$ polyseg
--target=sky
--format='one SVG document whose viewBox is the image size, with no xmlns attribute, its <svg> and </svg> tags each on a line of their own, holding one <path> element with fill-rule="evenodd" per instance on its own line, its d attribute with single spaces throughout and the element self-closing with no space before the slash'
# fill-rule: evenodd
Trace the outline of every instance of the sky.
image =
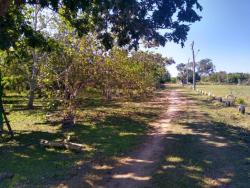
<svg viewBox="0 0 250 188">
<path fill-rule="evenodd" d="M 192 57 L 190 45 L 193 40 L 195 43 L 195 49 L 196 51 L 200 50 L 196 57 L 197 61 L 201 59 L 207 58 L 211 59 L 216 67 L 216 71 L 239 72 L 246 72 L 250 73 L 250 0 L 198 0 L 203 7 L 203 11 L 199 14 L 203 17 L 201 21 L 192 24 L 191 29 L 188 35 L 188 39 L 185 44 L 184 48 L 177 44 L 171 43 L 167 43 L 165 47 L 150 49 L 155 52 L 160 53 L 164 56 L 171 57 L 176 61 L 175 65 L 169 66 L 168 69 L 173 77 L 177 75 L 176 65 L 177 63 L 187 63 L 188 59 Z"/>
</svg>

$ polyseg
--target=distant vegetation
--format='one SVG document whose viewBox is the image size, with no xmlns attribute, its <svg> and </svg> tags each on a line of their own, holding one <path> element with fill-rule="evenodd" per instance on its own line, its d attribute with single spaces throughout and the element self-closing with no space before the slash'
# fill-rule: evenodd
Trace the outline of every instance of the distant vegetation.
<svg viewBox="0 0 250 188">
<path fill-rule="evenodd" d="M 237 84 L 250 85 L 250 74 L 248 73 L 227 73 L 224 71 L 219 71 L 221 72 L 216 72 L 212 74 L 202 78 L 203 83 L 204 82 L 207 82 L 223 84 Z"/>
<path fill-rule="evenodd" d="M 211 59 L 204 59 L 196 63 L 197 70 L 195 74 L 196 74 L 196 81 L 200 81 L 202 77 L 205 77 L 210 75 L 214 73 L 215 67 Z M 190 83 L 193 82 L 193 62 L 190 62 L 186 64 L 182 63 L 178 64 L 176 67 L 179 73 L 177 78 L 183 82 L 187 83 L 190 82 Z"/>
<path fill-rule="evenodd" d="M 211 59 L 202 59 L 204 60 L 200 60 L 196 65 L 197 69 L 196 70 L 196 81 L 200 81 L 200 83 L 204 83 L 221 84 L 237 84 L 250 85 L 250 73 L 227 73 L 226 71 L 222 71 L 216 72 L 216 68 Z M 193 79 L 192 74 L 193 76 L 192 62 L 186 64 L 182 63 L 178 64 L 176 67 L 178 71 L 178 79 L 183 81 L 186 83 L 191 83 Z"/>
</svg>

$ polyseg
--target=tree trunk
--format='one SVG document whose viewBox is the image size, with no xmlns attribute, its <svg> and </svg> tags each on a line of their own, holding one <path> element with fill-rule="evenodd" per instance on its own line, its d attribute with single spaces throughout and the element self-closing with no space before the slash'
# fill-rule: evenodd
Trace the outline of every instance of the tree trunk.
<svg viewBox="0 0 250 188">
<path fill-rule="evenodd" d="M 31 81 L 30 86 L 28 100 L 28 109 L 33 109 L 34 108 L 33 101 L 34 103 L 35 91 L 35 85 L 33 81 Z"/>
<path fill-rule="evenodd" d="M 39 65 L 38 55 L 35 48 L 34 48 L 32 52 L 32 56 L 33 60 L 32 69 L 31 77 L 29 81 L 29 94 L 28 99 L 29 97 L 28 104 L 28 109 L 32 109 L 34 108 L 33 104 L 34 100 L 36 87 L 37 77 Z M 40 5 L 36 5 L 35 7 L 35 11 L 33 19 L 33 27 L 35 31 L 37 30 L 38 20 L 38 14 L 40 10 Z"/>
<path fill-rule="evenodd" d="M 0 73 L 0 136 L 3 130 L 3 111 L 4 113 L 3 108 L 2 102 L 3 92 L 3 87 L 1 83 L 2 83 L 2 79 L 1 72 Z"/>
<path fill-rule="evenodd" d="M 11 3 L 11 1 L 9 0 L 0 0 L 0 17 L 5 16 L 8 10 Z"/>
<path fill-rule="evenodd" d="M 106 99 L 107 101 L 111 101 L 112 99 L 112 92 L 109 88 L 107 91 Z"/>
<path fill-rule="evenodd" d="M 34 100 L 36 87 L 36 83 L 38 71 L 38 61 L 37 54 L 34 48 L 33 53 L 33 57 L 32 74 L 29 82 L 29 94 L 28 99 L 29 97 L 28 103 L 28 107 L 29 109 L 33 109 L 34 108 L 33 104 Z"/>
<path fill-rule="evenodd" d="M 107 101 L 111 101 L 112 99 L 112 89 L 111 89 L 108 87 L 107 86 L 104 90 L 104 92 L 103 92 L 105 96 L 105 98 Z"/>
</svg>

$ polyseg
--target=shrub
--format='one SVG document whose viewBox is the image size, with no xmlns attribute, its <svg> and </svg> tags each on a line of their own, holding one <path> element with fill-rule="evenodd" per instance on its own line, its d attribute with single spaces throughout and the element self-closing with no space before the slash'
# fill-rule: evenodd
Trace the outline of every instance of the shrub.
<svg viewBox="0 0 250 188">
<path fill-rule="evenodd" d="M 236 101 L 237 104 L 246 104 L 245 100 L 241 98 L 237 98 Z"/>
</svg>

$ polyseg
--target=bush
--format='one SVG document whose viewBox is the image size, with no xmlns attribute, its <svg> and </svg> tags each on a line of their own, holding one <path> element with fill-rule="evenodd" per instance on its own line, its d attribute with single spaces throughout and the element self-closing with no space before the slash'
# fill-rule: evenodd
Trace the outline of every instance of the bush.
<svg viewBox="0 0 250 188">
<path fill-rule="evenodd" d="M 242 105 L 246 104 L 245 100 L 241 98 L 237 98 L 236 101 L 237 104 L 242 104 Z"/>
</svg>

